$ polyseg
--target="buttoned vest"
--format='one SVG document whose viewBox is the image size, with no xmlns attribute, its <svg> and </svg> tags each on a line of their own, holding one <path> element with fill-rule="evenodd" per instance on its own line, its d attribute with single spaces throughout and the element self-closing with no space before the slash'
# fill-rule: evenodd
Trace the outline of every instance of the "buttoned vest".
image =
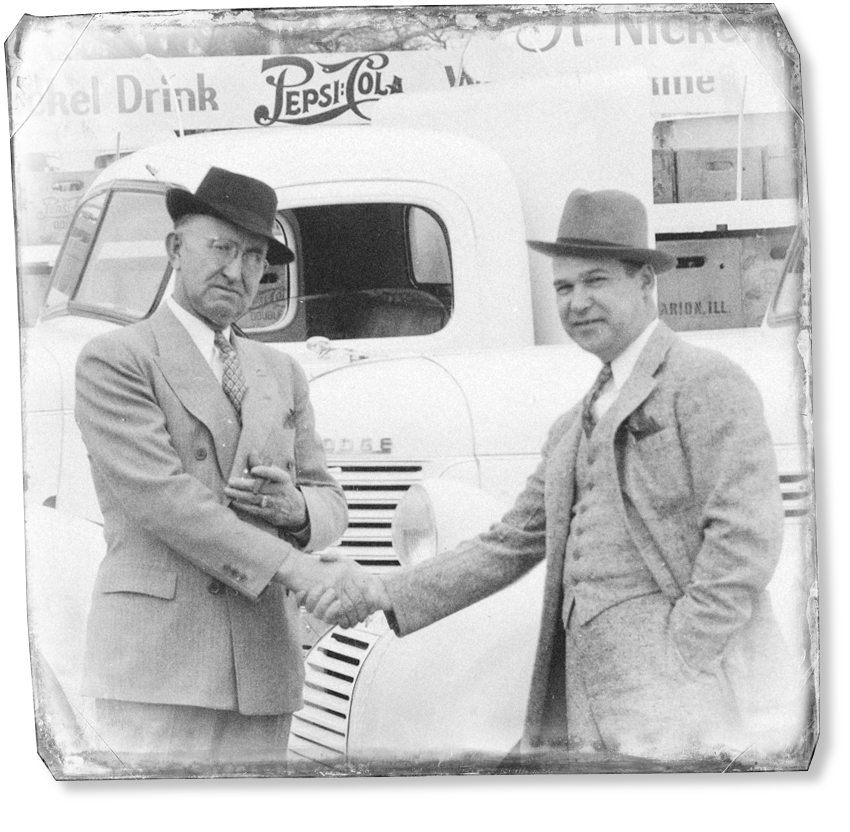
<svg viewBox="0 0 850 832">
<path fill-rule="evenodd" d="M 566 624 L 574 602 L 572 624 L 584 624 L 605 610 L 625 600 L 660 591 L 633 541 L 626 525 L 621 503 L 619 480 L 610 451 L 615 427 L 611 409 L 601 418 L 589 438 L 582 432 L 577 453 L 575 473 L 575 495 L 566 550 L 564 570 L 564 620 Z"/>
</svg>

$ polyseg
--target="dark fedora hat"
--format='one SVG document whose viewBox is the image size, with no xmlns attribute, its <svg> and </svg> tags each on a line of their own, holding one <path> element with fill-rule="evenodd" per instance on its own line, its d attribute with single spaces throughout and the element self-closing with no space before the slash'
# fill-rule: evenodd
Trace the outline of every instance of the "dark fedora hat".
<svg viewBox="0 0 850 832">
<path fill-rule="evenodd" d="M 194 193 L 180 187 L 173 187 L 168 190 L 166 196 L 167 209 L 173 221 L 177 222 L 181 217 L 191 214 L 209 215 L 226 221 L 246 231 L 266 238 L 269 244 L 268 259 L 271 264 L 285 264 L 294 260 L 294 254 L 289 248 L 274 237 L 274 222 L 277 209 L 277 200 L 275 192 L 269 185 L 256 179 L 216 167 L 211 167 Z"/>
<path fill-rule="evenodd" d="M 617 190 L 603 190 L 592 192 L 578 189 L 569 194 L 560 223 L 557 240 L 553 243 L 529 240 L 528 244 L 532 249 L 553 257 L 570 256 L 593 258 L 612 258 L 624 261 L 652 265 L 658 273 L 672 269 L 677 262 L 673 256 L 649 246 L 647 212 L 642 202 L 633 195 Z"/>
</svg>

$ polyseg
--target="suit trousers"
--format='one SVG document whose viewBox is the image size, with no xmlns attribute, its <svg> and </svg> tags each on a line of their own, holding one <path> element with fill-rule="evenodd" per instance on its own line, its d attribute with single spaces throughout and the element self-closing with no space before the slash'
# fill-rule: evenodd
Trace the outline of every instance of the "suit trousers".
<svg viewBox="0 0 850 832">
<path fill-rule="evenodd" d="M 234 711 L 180 705 L 136 702 L 96 698 L 96 729 L 103 740 L 118 757 L 132 767 L 221 767 L 238 771 L 258 766 L 273 766 L 278 773 L 286 766 L 288 741 L 292 715 L 244 715 Z"/>
<path fill-rule="evenodd" d="M 727 736 L 736 719 L 734 700 L 724 675 L 699 672 L 686 665 L 667 630 L 672 604 L 660 591 L 618 603 L 581 625 L 569 614 L 566 630 L 566 692 L 569 747 L 577 751 L 590 750 L 647 756 L 688 755 L 693 752 L 719 748 L 720 737 Z"/>
</svg>

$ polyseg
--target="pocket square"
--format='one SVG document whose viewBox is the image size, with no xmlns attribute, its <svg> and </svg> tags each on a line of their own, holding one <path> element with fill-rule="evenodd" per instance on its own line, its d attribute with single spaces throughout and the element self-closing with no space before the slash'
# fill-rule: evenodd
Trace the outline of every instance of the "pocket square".
<svg viewBox="0 0 850 832">
<path fill-rule="evenodd" d="M 631 414 L 625 425 L 626 429 L 632 434 L 636 442 L 642 440 L 662 430 L 662 426 L 650 415 L 638 410 Z"/>
</svg>

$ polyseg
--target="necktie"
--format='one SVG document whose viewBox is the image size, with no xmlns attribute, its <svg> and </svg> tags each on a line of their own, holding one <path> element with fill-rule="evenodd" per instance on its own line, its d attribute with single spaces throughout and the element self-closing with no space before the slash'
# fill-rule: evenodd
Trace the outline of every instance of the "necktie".
<svg viewBox="0 0 850 832">
<path fill-rule="evenodd" d="M 247 389 L 238 354 L 229 341 L 221 332 L 217 331 L 214 338 L 214 344 L 221 353 L 223 370 L 222 379 L 222 388 L 236 410 L 241 416 L 241 404 Z"/>
<path fill-rule="evenodd" d="M 586 436 L 590 437 L 596 422 L 594 411 L 594 407 L 604 388 L 612 378 L 612 372 L 610 364 L 605 363 L 600 371 L 595 382 L 588 395 L 582 414 L 582 422 L 584 431 Z"/>
</svg>

